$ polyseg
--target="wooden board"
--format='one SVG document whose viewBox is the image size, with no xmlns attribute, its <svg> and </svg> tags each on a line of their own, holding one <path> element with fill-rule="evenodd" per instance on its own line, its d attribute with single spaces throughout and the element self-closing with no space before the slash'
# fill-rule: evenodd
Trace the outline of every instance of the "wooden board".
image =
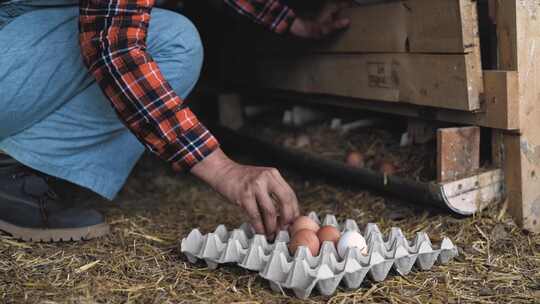
<svg viewBox="0 0 540 304">
<path fill-rule="evenodd" d="M 480 44 L 479 39 L 477 4 L 477 0 L 414 0 L 412 1 L 405 1 L 403 5 L 409 9 L 411 13 L 408 28 L 409 28 L 410 52 L 461 53 L 479 53 Z"/>
<path fill-rule="evenodd" d="M 251 31 L 244 26 L 230 39 L 227 65 L 231 75 L 228 81 L 236 85 L 241 84 L 262 88 L 286 90 L 305 93 L 324 94 L 370 100 L 396 102 L 463 111 L 481 111 L 481 101 L 484 90 L 482 77 L 476 5 L 475 0 L 407 0 L 374 5 L 358 6 L 346 10 L 352 21 L 351 27 L 346 31 L 330 39 L 313 42 L 270 34 L 259 28 L 255 33 L 245 34 Z"/>
<path fill-rule="evenodd" d="M 540 232 L 540 2 L 536 1 L 510 0 L 496 0 L 497 27 L 499 40 L 500 68 L 517 71 L 518 75 L 519 89 L 518 95 L 519 99 L 519 116 L 520 134 L 505 134 L 503 139 L 504 145 L 504 165 L 509 211 L 524 229 L 535 232 Z"/>
<path fill-rule="evenodd" d="M 277 56 L 258 59 L 256 65 L 256 85 L 263 88 L 279 89 L 307 93 L 328 94 L 332 95 L 384 101 L 400 102 L 450 109 L 470 111 L 479 109 L 483 84 L 481 67 L 476 65 L 474 57 L 467 55 L 400 54 L 365 54 L 345 55 L 334 55 Z"/>
<path fill-rule="evenodd" d="M 327 53 L 368 53 L 375 52 L 394 53 L 398 52 L 425 53 L 470 53 L 478 51 L 479 45 L 476 0 L 408 0 L 374 5 L 359 6 L 353 3 L 351 8 L 346 9 L 343 14 L 351 20 L 351 25 L 349 29 L 325 40 L 314 42 L 269 34 L 263 30 L 243 29 L 239 36 L 244 38 L 251 43 L 255 42 L 258 51 L 264 53 L 275 52 L 279 53 L 304 52 Z"/>
<path fill-rule="evenodd" d="M 485 103 L 482 108 L 484 114 L 479 124 L 499 129 L 508 130 L 516 130 L 520 128 L 519 117 L 519 91 L 518 74 L 514 71 L 501 71 L 494 70 L 490 71 L 484 71 L 484 75 Z"/>
<path fill-rule="evenodd" d="M 326 95 L 315 95 L 268 89 L 263 89 L 252 87 L 239 87 L 236 89 L 253 99 L 275 101 L 279 101 L 288 103 L 320 104 L 337 106 L 345 108 L 360 109 L 409 117 L 417 118 L 428 121 L 433 121 L 448 122 L 467 125 L 475 125 L 509 131 L 513 133 L 518 132 L 519 126 L 519 113 L 514 111 L 506 112 L 500 109 L 511 109 L 518 106 L 518 94 L 509 95 L 517 86 L 517 72 L 513 71 L 484 71 L 484 75 L 494 73 L 493 74 L 508 73 L 508 79 L 514 79 L 508 82 L 513 88 L 509 86 L 508 91 L 504 91 L 498 88 L 494 91 L 486 91 L 485 96 L 487 101 L 483 103 L 481 110 L 471 112 L 415 105 L 402 103 L 366 100 L 364 99 Z M 495 85 L 486 85 L 486 90 Z M 499 75 L 495 79 L 507 78 Z M 497 101 L 496 103 L 490 102 L 494 97 Z M 504 101 L 515 104 L 513 105 L 509 104 L 505 105 Z M 484 76 L 484 80 L 492 76 Z"/>
<path fill-rule="evenodd" d="M 470 176 L 479 168 L 480 150 L 480 127 L 457 127 L 455 128 L 446 128 L 437 130 L 437 182 L 447 182 Z"/>
</svg>

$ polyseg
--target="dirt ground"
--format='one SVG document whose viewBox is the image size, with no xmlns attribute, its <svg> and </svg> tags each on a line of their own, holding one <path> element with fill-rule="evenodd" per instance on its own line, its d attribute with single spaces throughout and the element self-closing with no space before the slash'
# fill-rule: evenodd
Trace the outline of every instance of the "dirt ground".
<svg viewBox="0 0 540 304">
<path fill-rule="evenodd" d="M 113 232 L 105 238 L 81 243 L 51 244 L 32 244 L 19 242 L 5 235 L 0 235 L 0 302 L 13 303 L 289 303 L 303 302 L 291 296 L 272 292 L 267 283 L 254 273 L 232 266 L 225 266 L 209 271 L 202 262 L 193 266 L 179 252 L 178 241 L 192 229 L 198 227 L 207 232 L 222 223 L 230 227 L 240 225 L 244 220 L 236 208 L 229 205 L 205 185 L 191 177 L 174 175 L 156 160 L 146 156 L 138 165 L 120 196 L 112 203 L 94 199 L 101 210 L 106 214 Z M 393 274 L 383 283 L 374 283 L 367 280 L 360 289 L 351 291 L 341 289 L 332 297 L 313 296 L 305 303 L 540 303 L 540 236 L 525 233 L 518 229 L 499 204 L 472 218 L 458 218 L 446 213 L 417 207 L 364 191 L 352 190 L 315 179 L 306 179 L 286 170 L 284 174 L 296 190 L 304 213 L 313 210 L 321 214 L 334 213 L 340 219 L 351 218 L 362 224 L 375 221 L 385 232 L 392 226 L 399 226 L 409 236 L 420 230 L 427 231 L 436 243 L 446 234 L 460 247 L 460 256 L 447 266 L 436 266 L 430 271 L 415 271 L 404 277 Z"/>
</svg>

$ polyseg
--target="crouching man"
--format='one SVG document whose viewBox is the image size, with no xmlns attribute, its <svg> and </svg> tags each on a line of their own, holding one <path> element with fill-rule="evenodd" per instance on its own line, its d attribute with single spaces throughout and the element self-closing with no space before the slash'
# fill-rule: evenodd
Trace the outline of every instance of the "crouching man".
<svg viewBox="0 0 540 304">
<path fill-rule="evenodd" d="M 102 236 L 109 231 L 103 216 L 96 211 L 82 208 L 62 199 L 50 187 L 51 178 L 63 179 L 89 189 L 108 199 L 113 199 L 145 149 L 154 153 L 178 171 L 188 171 L 206 182 L 229 201 L 241 207 L 248 215 L 256 231 L 272 237 L 280 227 L 290 223 L 299 213 L 297 199 L 292 189 L 275 169 L 241 165 L 231 160 L 220 150 L 218 142 L 183 101 L 197 82 L 203 59 L 203 49 L 196 28 L 185 17 L 170 11 L 154 8 L 154 0 L 16 0 L 0 2 L 0 151 L 0 229 L 20 239 L 38 241 L 80 240 Z M 338 6 L 329 6 L 317 21 L 297 17 L 290 7 L 278 0 L 225 0 L 233 9 L 278 34 L 290 34 L 305 38 L 318 38 L 348 25 L 348 20 L 335 18 Z"/>
</svg>

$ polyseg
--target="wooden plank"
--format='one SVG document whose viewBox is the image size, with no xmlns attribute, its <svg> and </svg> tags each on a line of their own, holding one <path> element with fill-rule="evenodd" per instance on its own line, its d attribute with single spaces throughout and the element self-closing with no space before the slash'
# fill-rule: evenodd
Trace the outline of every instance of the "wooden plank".
<svg viewBox="0 0 540 304">
<path fill-rule="evenodd" d="M 344 11 L 342 16 L 351 19 L 351 25 L 348 29 L 323 40 L 315 41 L 295 38 L 290 36 L 280 36 L 272 34 L 260 29 L 247 29 L 249 35 L 255 43 L 258 52 L 267 53 L 299 53 L 312 52 L 316 53 L 381 52 L 408 52 L 407 42 L 408 36 L 407 21 L 410 15 L 407 9 L 399 2 L 389 3 L 365 6 L 354 6 Z M 459 42 L 456 36 L 456 44 L 452 46 L 454 50 L 459 49 Z M 392 20 L 392 22 L 387 22 L 383 20 Z"/>
<path fill-rule="evenodd" d="M 310 41 L 291 38 L 290 36 L 280 36 L 269 34 L 262 30 L 244 29 L 241 36 L 252 44 L 255 40 L 258 52 L 297 53 L 313 52 L 318 53 L 369 53 L 376 52 L 393 53 L 398 52 L 427 53 L 469 53 L 479 50 L 477 13 L 475 0 L 409 0 L 374 5 L 360 6 L 354 4 L 343 12 L 343 16 L 347 17 L 352 21 L 349 29 L 327 39 L 319 41 Z"/>
<path fill-rule="evenodd" d="M 357 98 L 344 97 L 328 95 L 317 95 L 267 89 L 263 89 L 250 87 L 249 89 L 238 87 L 237 89 L 248 95 L 259 99 L 264 98 L 270 101 L 293 102 L 310 104 L 314 103 L 319 104 L 339 106 L 345 108 L 360 109 L 421 119 L 429 121 L 437 121 L 479 126 L 515 132 L 519 129 L 518 120 L 510 117 L 520 116 L 517 113 L 512 111 L 506 114 L 500 112 L 496 115 L 487 115 L 492 112 L 492 108 L 496 109 L 500 106 L 493 107 L 493 103 L 485 102 L 481 110 L 470 112 L 393 102 L 375 101 Z M 518 95 L 508 93 L 498 90 L 486 92 L 486 100 L 490 100 L 497 95 L 497 100 L 502 101 L 507 99 L 507 102 L 518 103 Z M 517 78 L 517 73 L 514 71 L 505 71 L 511 74 L 507 78 L 512 79 Z M 515 106 L 508 105 L 503 107 L 508 109 Z M 483 71 L 485 73 L 498 72 L 496 71 Z M 507 82 L 514 83 L 514 80 Z M 509 88 L 510 91 L 514 90 Z"/>
<path fill-rule="evenodd" d="M 518 71 L 519 95 L 519 119 L 520 135 L 504 134 L 504 164 L 507 194 L 509 205 L 509 211 L 524 229 L 535 232 L 540 232 L 540 105 L 539 101 L 540 89 L 540 2 L 536 1 L 510 0 L 496 0 L 497 27 L 499 40 L 500 68 Z"/>
<path fill-rule="evenodd" d="M 489 10 L 488 14 L 491 21 L 492 22 L 495 24 L 497 23 L 497 10 L 496 1 L 498 0 L 488 0 L 488 10 Z"/>
<path fill-rule="evenodd" d="M 495 0 L 496 7 L 495 7 L 497 30 L 497 36 L 499 52 L 499 69 L 518 71 L 518 40 L 517 5 L 516 0 Z"/>
<path fill-rule="evenodd" d="M 409 10 L 408 31 L 411 52 L 454 53 L 468 53 L 477 52 L 479 55 L 479 35 L 477 5 L 477 0 L 459 0 L 455 1 L 441 0 L 416 0 L 412 1 L 406 1 L 403 5 Z"/>
<path fill-rule="evenodd" d="M 263 88 L 279 89 L 307 93 L 325 94 L 374 100 L 397 102 L 468 111 L 479 109 L 480 95 L 483 91 L 483 84 L 480 68 L 470 61 L 469 55 L 385 54 L 364 54 L 360 55 L 310 55 L 286 58 L 282 57 L 261 58 L 256 67 L 257 85 Z"/>
<path fill-rule="evenodd" d="M 446 128 L 437 130 L 437 182 L 446 182 L 466 177 L 472 174 L 479 169 L 480 147 L 480 127 L 459 127 L 455 128 Z"/>
<path fill-rule="evenodd" d="M 511 130 L 519 129 L 519 101 L 518 76 L 516 72 L 512 71 L 501 71 L 494 70 L 490 71 L 484 71 L 485 100 L 484 109 L 485 114 L 481 124 L 493 128 Z"/>
<path fill-rule="evenodd" d="M 504 134 L 499 130 L 492 129 L 491 140 L 491 150 L 492 162 L 492 166 L 499 168 L 502 168 L 504 164 L 504 157 L 505 159 L 504 152 Z"/>
</svg>

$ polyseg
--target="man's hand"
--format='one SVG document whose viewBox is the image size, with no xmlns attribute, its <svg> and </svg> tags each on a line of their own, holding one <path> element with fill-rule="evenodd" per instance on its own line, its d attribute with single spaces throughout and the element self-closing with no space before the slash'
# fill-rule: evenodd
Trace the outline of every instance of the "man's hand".
<svg viewBox="0 0 540 304">
<path fill-rule="evenodd" d="M 219 148 L 198 164 L 193 167 L 191 172 L 206 182 L 227 199 L 239 206 L 247 213 L 257 234 L 265 234 L 269 239 L 273 239 L 277 231 L 290 223 L 300 215 L 296 195 L 277 170 L 272 168 L 248 166 L 241 165 L 229 159 Z"/>
<path fill-rule="evenodd" d="M 293 22 L 290 29 L 291 34 L 303 38 L 316 39 L 320 39 L 332 33 L 349 27 L 351 21 L 347 18 L 343 18 L 339 16 L 342 10 L 349 6 L 344 2 L 331 2 L 325 6 L 317 17 L 312 19 L 301 17 L 297 17 Z"/>
</svg>

